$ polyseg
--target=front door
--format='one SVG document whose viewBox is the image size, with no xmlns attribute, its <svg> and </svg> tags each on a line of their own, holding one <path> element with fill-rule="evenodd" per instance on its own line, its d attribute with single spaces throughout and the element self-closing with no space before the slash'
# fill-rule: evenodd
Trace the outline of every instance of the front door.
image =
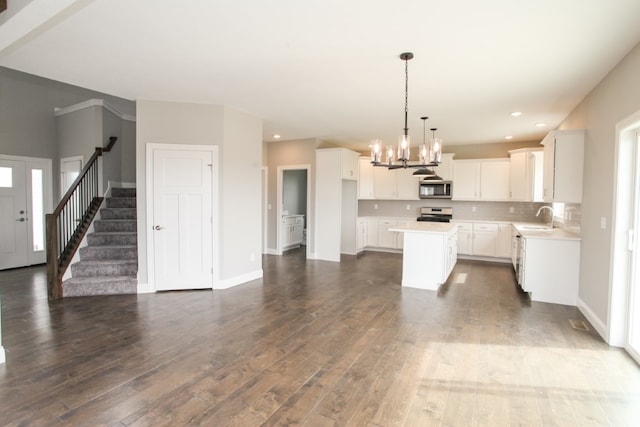
<svg viewBox="0 0 640 427">
<path fill-rule="evenodd" d="M 45 230 L 44 219 L 45 213 L 52 211 L 52 186 L 51 159 L 16 156 L 0 155 L 0 269 L 12 268 L 44 263 L 46 259 L 45 248 Z"/>
<path fill-rule="evenodd" d="M 153 185 L 152 195 L 153 221 L 151 233 L 153 233 L 154 279 L 156 290 L 172 290 L 212 288 L 213 282 L 212 225 L 212 197 L 213 151 L 205 146 L 200 149 L 182 149 L 172 144 L 171 148 L 163 148 L 156 146 L 152 149 Z"/>
<path fill-rule="evenodd" d="M 25 161 L 0 159 L 0 269 L 19 267 L 28 265 L 28 227 L 26 182 L 25 178 L 26 168 Z"/>
</svg>

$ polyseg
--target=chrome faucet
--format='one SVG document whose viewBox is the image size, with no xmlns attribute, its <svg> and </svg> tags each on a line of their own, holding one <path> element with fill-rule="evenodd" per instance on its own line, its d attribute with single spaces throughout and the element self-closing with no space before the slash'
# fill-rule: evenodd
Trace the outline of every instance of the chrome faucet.
<svg viewBox="0 0 640 427">
<path fill-rule="evenodd" d="M 541 212 L 545 209 L 547 209 L 550 211 L 551 215 L 551 219 L 549 227 L 553 229 L 554 224 L 553 219 L 554 215 L 554 211 L 552 207 L 548 206 L 545 205 L 545 206 L 540 207 L 536 214 L 536 217 L 540 216 Z"/>
</svg>

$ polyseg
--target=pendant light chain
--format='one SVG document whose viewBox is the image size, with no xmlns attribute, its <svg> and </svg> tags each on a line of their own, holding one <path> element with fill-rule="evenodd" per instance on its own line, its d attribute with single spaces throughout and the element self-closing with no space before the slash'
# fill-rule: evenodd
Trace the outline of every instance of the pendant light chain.
<svg viewBox="0 0 640 427">
<path fill-rule="evenodd" d="M 409 58 L 405 59 L 405 106 L 404 111 L 405 115 L 404 119 L 405 124 L 404 129 L 404 135 L 407 135 L 408 133 L 407 116 L 408 118 L 408 59 Z"/>
</svg>

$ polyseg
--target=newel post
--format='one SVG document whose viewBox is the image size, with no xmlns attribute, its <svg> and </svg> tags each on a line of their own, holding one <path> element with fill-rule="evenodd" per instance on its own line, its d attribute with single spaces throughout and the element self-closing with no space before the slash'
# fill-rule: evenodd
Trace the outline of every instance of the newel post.
<svg viewBox="0 0 640 427">
<path fill-rule="evenodd" d="M 48 295 L 50 299 L 58 299 L 62 297 L 62 290 L 61 281 L 59 277 L 59 262 L 58 243 L 57 218 L 55 214 L 48 214 L 45 216 L 46 228 L 46 250 L 47 272 L 47 279 Z"/>
</svg>

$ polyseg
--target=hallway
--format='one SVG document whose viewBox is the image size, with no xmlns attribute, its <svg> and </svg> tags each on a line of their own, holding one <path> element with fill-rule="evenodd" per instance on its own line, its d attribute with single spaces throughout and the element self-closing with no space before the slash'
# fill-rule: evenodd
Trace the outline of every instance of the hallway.
<svg viewBox="0 0 640 427">
<path fill-rule="evenodd" d="M 417 426 L 586 425 L 637 425 L 640 419 L 640 367 L 621 349 L 609 348 L 590 326 L 587 331 L 573 328 L 587 322 L 575 307 L 532 302 L 515 287 L 511 265 L 459 261 L 451 277 L 438 293 L 400 287 L 401 255 L 371 252 L 336 263 L 305 260 L 303 250 L 290 251 L 281 256 L 263 257 L 264 278 L 223 291 L 186 291 L 120 296 L 73 298 L 47 303 L 45 267 L 0 271 L 0 291 L 2 298 L 2 337 L 8 363 L 0 366 L 0 425 L 184 425 L 190 422 L 199 425 Z"/>
</svg>

